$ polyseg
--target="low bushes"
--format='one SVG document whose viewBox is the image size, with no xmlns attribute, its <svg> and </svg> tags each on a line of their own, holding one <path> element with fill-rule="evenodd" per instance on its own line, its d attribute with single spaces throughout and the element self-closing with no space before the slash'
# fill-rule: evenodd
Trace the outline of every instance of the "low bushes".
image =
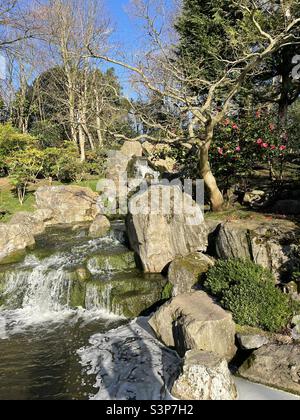
<svg viewBox="0 0 300 420">
<path fill-rule="evenodd" d="M 250 261 L 246 261 L 234 259 L 225 261 L 221 260 L 209 271 L 205 283 L 205 287 L 209 293 L 217 297 L 223 307 L 232 312 L 235 322 L 241 325 L 247 325 L 253 327 L 258 327 L 271 332 L 278 332 L 287 326 L 292 316 L 292 310 L 288 296 L 284 295 L 280 290 L 275 287 L 275 281 L 271 272 L 261 267 Z"/>
</svg>

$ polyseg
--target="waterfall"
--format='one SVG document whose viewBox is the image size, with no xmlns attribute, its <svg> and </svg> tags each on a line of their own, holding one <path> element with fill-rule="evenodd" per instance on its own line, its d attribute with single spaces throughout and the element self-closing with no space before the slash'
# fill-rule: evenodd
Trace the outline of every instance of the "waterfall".
<svg viewBox="0 0 300 420">
<path fill-rule="evenodd" d="M 4 289 L 2 294 L 5 302 L 4 307 L 11 310 L 21 308 L 32 309 L 43 312 L 51 311 L 55 312 L 60 311 L 68 307 L 70 302 L 70 289 L 73 280 L 71 275 L 63 267 L 57 268 L 52 268 L 62 263 L 62 256 L 56 256 L 45 260 L 30 268 L 9 271 L 5 273 L 4 282 Z"/>
<path fill-rule="evenodd" d="M 111 313 L 111 301 L 110 294 L 112 289 L 109 283 L 101 282 L 100 289 L 79 278 L 76 270 L 84 265 L 87 258 L 91 255 L 118 248 L 122 245 L 115 238 L 107 237 L 101 239 L 91 240 L 87 238 L 86 242 L 77 245 L 73 243 L 66 251 L 60 252 L 55 251 L 48 257 L 40 259 L 33 254 L 28 254 L 23 263 L 3 268 L 0 272 L 0 339 L 6 339 L 8 334 L 17 333 L 28 327 L 44 323 L 64 321 L 66 318 L 75 320 L 100 318 L 105 319 L 115 319 L 120 317 L 115 314 Z M 111 270 L 110 264 L 104 264 L 102 271 L 102 277 L 109 279 Z"/>
<path fill-rule="evenodd" d="M 107 285 L 104 285 L 103 290 L 99 293 L 99 288 L 95 285 L 89 285 L 87 286 L 86 297 L 85 304 L 86 302 L 86 310 L 104 309 L 108 311 L 109 313 L 111 310 L 111 296 L 112 286 L 109 282 Z"/>
</svg>

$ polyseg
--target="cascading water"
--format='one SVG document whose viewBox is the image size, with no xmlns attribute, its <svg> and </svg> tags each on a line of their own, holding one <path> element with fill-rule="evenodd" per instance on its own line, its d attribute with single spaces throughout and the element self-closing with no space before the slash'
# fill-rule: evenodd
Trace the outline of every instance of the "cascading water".
<svg viewBox="0 0 300 420">
<path fill-rule="evenodd" d="M 114 231 L 104 238 L 91 240 L 88 236 L 86 227 L 79 230 L 53 229 L 37 239 L 36 249 L 28 253 L 23 262 L 0 267 L 0 399 L 87 399 L 95 394 L 94 386 L 99 380 L 96 373 L 90 371 L 83 362 L 84 349 L 79 354 L 77 349 L 86 348 L 93 334 L 108 334 L 109 340 L 115 335 L 111 331 L 128 324 L 128 318 L 134 318 L 159 300 L 166 281 L 162 276 L 146 276 L 137 270 L 134 255 L 125 246 L 124 224 L 117 223 Z M 143 362 L 145 347 L 139 344 L 136 350 L 141 352 Z M 150 371 L 152 360 L 150 356 L 146 359 L 149 366 L 145 366 L 145 371 Z M 155 365 L 160 363 L 160 347 Z M 151 380 L 146 390 L 151 390 Z M 131 388 L 124 383 L 124 389 Z M 105 354 L 100 346 L 99 352 Z M 114 344 L 114 351 L 119 351 Z M 111 380 L 118 381 L 117 376 Z M 120 342 L 120 348 L 124 345 Z"/>
<path fill-rule="evenodd" d="M 107 268 L 103 267 L 102 278 L 97 282 L 105 286 L 99 291 L 93 284 L 89 284 L 83 279 L 79 281 L 77 270 L 82 270 L 88 257 L 106 252 L 115 253 L 124 251 L 124 247 L 115 237 L 122 238 L 122 233 L 113 234 L 103 239 L 90 240 L 84 230 L 75 231 L 54 230 L 37 240 L 37 248 L 28 255 L 22 263 L 0 267 L 0 378 L 0 399 L 29 399 L 48 398 L 52 399 L 85 398 L 92 388 L 92 383 L 82 371 L 76 353 L 79 347 L 86 344 L 91 334 L 101 331 L 105 332 L 124 323 L 125 319 L 109 312 L 110 304 L 110 286 L 105 284 L 105 273 Z M 107 278 L 111 278 L 108 271 Z"/>
</svg>

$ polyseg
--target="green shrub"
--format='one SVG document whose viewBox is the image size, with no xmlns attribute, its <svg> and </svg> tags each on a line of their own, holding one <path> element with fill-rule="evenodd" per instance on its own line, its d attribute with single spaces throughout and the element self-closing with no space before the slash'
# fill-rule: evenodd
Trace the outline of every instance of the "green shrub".
<svg viewBox="0 0 300 420">
<path fill-rule="evenodd" d="M 292 316 L 292 310 L 288 296 L 284 295 L 280 290 L 275 287 L 275 279 L 270 271 L 250 261 L 233 259 L 226 261 L 218 261 L 216 265 L 209 271 L 205 283 L 205 288 L 213 295 L 217 297 L 224 308 L 232 312 L 235 322 L 241 325 L 247 325 L 253 327 L 258 327 L 272 332 L 276 332 L 286 327 Z"/>
<path fill-rule="evenodd" d="M 259 281 L 260 283 L 267 282 L 275 283 L 274 277 L 270 271 L 256 264 L 249 260 L 229 259 L 231 260 L 219 260 L 215 266 L 211 268 L 207 276 L 205 287 L 214 295 L 220 298 L 222 298 L 224 291 L 229 290 L 234 284 L 248 283 L 249 279 Z"/>
<path fill-rule="evenodd" d="M 6 175 L 8 170 L 8 166 L 6 161 L 9 157 L 15 153 L 22 151 L 29 147 L 36 147 L 36 139 L 28 134 L 23 134 L 14 128 L 9 124 L 0 124 L 0 171 L 1 175 Z"/>
</svg>

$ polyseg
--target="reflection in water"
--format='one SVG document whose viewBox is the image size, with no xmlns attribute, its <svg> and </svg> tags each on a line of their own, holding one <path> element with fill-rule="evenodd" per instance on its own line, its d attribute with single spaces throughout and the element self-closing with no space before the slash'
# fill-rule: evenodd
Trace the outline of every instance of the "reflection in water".
<svg viewBox="0 0 300 420">
<path fill-rule="evenodd" d="M 81 320 L 40 325 L 29 327 L 22 333 L 13 335 L 8 339 L 0 341 L 0 399 L 18 400 L 57 399 L 87 399 L 92 392 L 93 381 L 80 366 L 77 351 L 80 347 L 87 344 L 90 336 L 96 332 L 103 331 L 116 327 L 125 321 L 96 319 L 87 321 Z"/>
</svg>

